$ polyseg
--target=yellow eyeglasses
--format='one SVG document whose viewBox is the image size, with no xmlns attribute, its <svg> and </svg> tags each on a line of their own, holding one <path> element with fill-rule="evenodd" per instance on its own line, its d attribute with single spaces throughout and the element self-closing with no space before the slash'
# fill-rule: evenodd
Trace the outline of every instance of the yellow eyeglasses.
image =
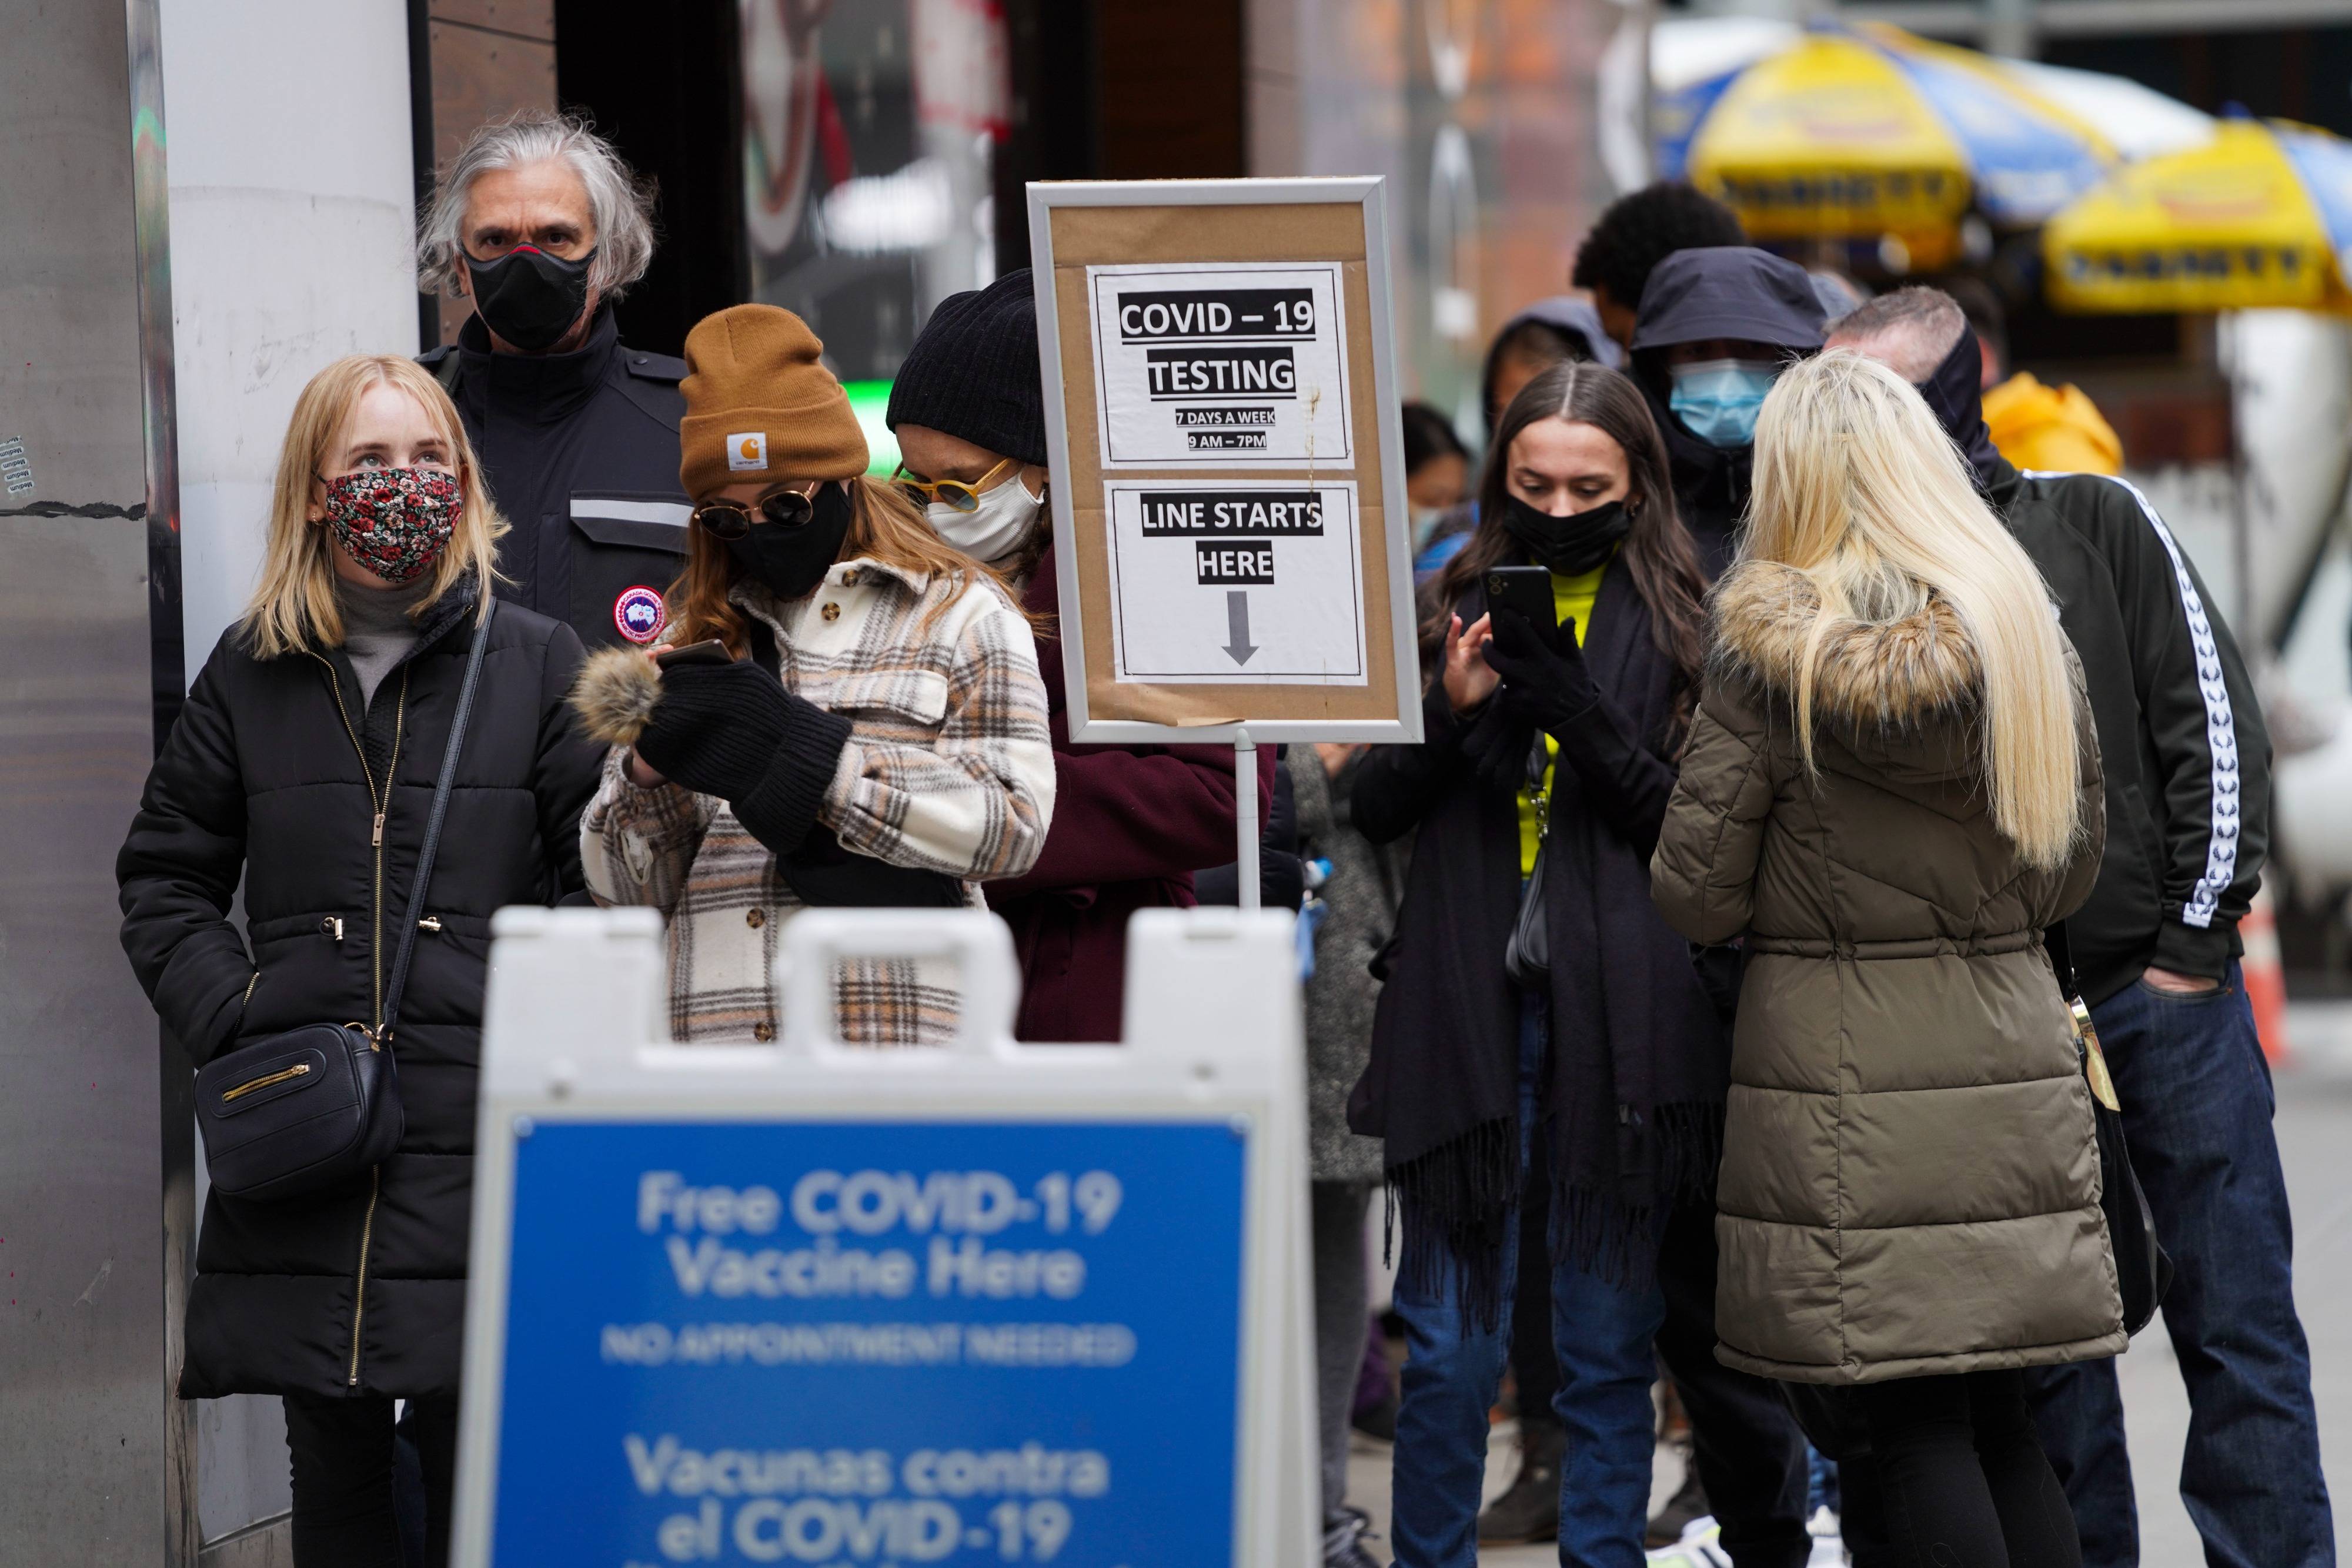
<svg viewBox="0 0 2352 1568">
<path fill-rule="evenodd" d="M 891 480 L 919 506 L 936 502 L 946 505 L 959 513 L 969 513 L 977 509 L 980 496 L 1007 467 L 1015 465 L 1015 459 L 1007 456 L 992 467 L 975 485 L 954 480 L 926 481 L 908 475 L 901 463 Z"/>
</svg>

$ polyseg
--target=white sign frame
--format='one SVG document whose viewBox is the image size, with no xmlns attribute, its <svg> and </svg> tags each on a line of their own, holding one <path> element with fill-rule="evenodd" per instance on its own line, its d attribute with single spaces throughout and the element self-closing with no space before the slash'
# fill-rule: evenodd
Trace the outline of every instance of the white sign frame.
<svg viewBox="0 0 2352 1568">
<path fill-rule="evenodd" d="M 1010 931 L 995 915 L 975 910 L 807 910 L 785 925 L 776 967 L 785 1013 L 783 1038 L 774 1044 L 676 1045 L 667 1029 L 667 963 L 661 919 L 654 910 L 511 907 L 495 915 L 478 1103 L 453 1564 L 490 1568 L 501 1427 L 516 1145 L 535 1125 L 562 1121 L 1223 1122 L 1246 1139 L 1234 1487 L 1234 1568 L 1285 1568 L 1313 1560 L 1320 1536 L 1308 1254 L 1304 1028 L 1291 915 L 1286 911 L 1145 910 L 1130 922 L 1123 1045 L 1021 1045 L 1011 1035 L 1020 986 Z M 958 965 L 961 1009 L 957 1040 L 938 1050 L 864 1050 L 837 1039 L 824 982 L 842 957 L 869 955 L 938 958 Z"/>
<path fill-rule="evenodd" d="M 1383 177 L 1372 176 L 1282 179 L 1032 182 L 1026 189 L 1045 413 L 1069 734 L 1074 744 L 1224 744 L 1308 741 L 1419 743 L 1423 737 L 1412 552 L 1394 343 L 1394 304 Z M 1241 723 L 1190 725 L 1094 717 L 1087 704 L 1088 672 L 1078 566 L 1060 320 L 1056 303 L 1051 217 L 1055 208 L 1278 205 L 1317 203 L 1356 204 L 1362 212 L 1372 362 L 1369 387 L 1358 379 L 1349 386 L 1352 399 L 1370 398 L 1375 408 L 1391 634 L 1385 653 L 1392 663 L 1398 712 L 1377 719 L 1249 719 Z M 1148 467 L 1124 464 L 1104 469 L 1106 480 L 1156 476 L 1171 483 L 1212 485 L 1219 476 L 1263 481 L 1272 469 L 1297 474 L 1307 465 L 1244 458 L 1227 463 Z M 1371 465 L 1358 452 L 1346 467 L 1316 476 L 1318 483 L 1355 476 Z M 1376 660 L 1383 652 L 1365 634 L 1368 653 Z"/>
</svg>

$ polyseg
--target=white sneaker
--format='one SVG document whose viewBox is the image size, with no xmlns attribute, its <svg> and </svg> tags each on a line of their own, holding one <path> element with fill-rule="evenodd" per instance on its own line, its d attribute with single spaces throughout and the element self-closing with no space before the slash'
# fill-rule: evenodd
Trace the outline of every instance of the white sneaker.
<svg viewBox="0 0 2352 1568">
<path fill-rule="evenodd" d="M 1645 1562 L 1654 1564 L 1664 1564 L 1671 1568 L 1734 1568 L 1732 1559 L 1719 1545 L 1720 1527 L 1712 1516 L 1700 1516 L 1687 1526 L 1681 1540 L 1675 1545 L 1653 1550 L 1646 1554 Z"/>
<path fill-rule="evenodd" d="M 1846 1568 L 1848 1558 L 1842 1541 L 1842 1527 L 1839 1516 L 1826 1507 L 1817 1509 L 1808 1523 L 1808 1533 L 1813 1540 L 1807 1568 Z"/>
</svg>

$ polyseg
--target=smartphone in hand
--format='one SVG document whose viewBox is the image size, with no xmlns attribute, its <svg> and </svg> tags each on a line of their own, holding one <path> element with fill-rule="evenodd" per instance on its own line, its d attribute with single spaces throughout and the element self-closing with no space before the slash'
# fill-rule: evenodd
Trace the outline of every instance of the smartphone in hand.
<svg viewBox="0 0 2352 1568">
<path fill-rule="evenodd" d="M 682 664 L 705 664 L 724 665 L 734 662 L 723 640 L 713 638 L 681 646 L 664 649 L 654 654 L 654 663 L 662 669 Z"/>
<path fill-rule="evenodd" d="M 1558 627 L 1551 573 L 1545 567 L 1531 565 L 1492 566 L 1483 574 L 1488 611 L 1503 610 L 1520 615 L 1533 626 L 1548 645 L 1557 643 Z"/>
</svg>

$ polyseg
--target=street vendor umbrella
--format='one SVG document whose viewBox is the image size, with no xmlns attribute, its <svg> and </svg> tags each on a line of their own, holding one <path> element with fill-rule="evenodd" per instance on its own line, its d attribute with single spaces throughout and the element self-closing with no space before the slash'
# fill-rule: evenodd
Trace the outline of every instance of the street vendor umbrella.
<svg viewBox="0 0 2352 1568">
<path fill-rule="evenodd" d="M 1733 207 L 1758 240 L 1898 237 L 1920 266 L 1940 265 L 1957 252 L 1960 222 L 1972 212 L 2000 229 L 2032 227 L 2091 186 L 2125 153 L 2091 117 L 2071 106 L 2081 73 L 2032 74 L 1989 57 L 1918 38 L 1894 27 L 1825 21 L 1774 36 L 1753 26 L 1666 44 L 1706 64 L 1694 80 L 1657 79 L 1653 109 L 1660 173 L 1689 180 Z M 1653 78 L 1667 78 L 1670 68 L 1654 45 Z"/>
<path fill-rule="evenodd" d="M 2074 311 L 2180 312 L 2265 308 L 2315 308 L 2352 312 L 2352 143 L 2308 127 L 2239 117 L 2222 120 L 2208 145 L 2119 169 L 2052 217 L 2042 240 L 2052 304 Z"/>
</svg>

